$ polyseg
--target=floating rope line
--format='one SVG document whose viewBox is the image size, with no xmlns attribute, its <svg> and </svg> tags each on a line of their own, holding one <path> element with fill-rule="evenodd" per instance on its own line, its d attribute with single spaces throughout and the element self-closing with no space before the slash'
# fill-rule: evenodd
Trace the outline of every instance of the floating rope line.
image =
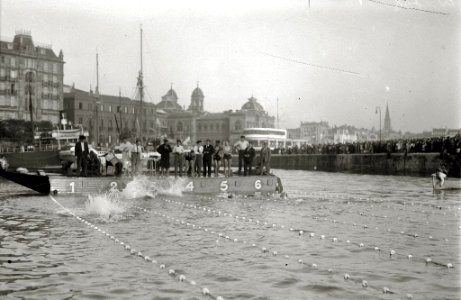
<svg viewBox="0 0 461 300">
<path fill-rule="evenodd" d="M 401 210 L 401 206 L 409 207 L 410 206 L 414 207 L 433 208 L 440 210 L 453 210 L 456 212 L 461 212 L 461 207 L 453 206 L 445 206 L 430 204 L 416 203 L 407 201 L 403 201 L 399 206 L 392 206 L 386 201 L 382 199 L 372 198 L 358 197 L 352 196 L 348 194 L 342 194 L 326 192 L 289 192 L 288 195 L 307 196 L 316 196 L 333 201 L 336 199 L 333 198 L 344 200 L 354 200 L 355 202 L 350 204 L 370 204 L 370 202 L 377 202 L 384 206 L 380 206 L 382 207 L 397 210 Z M 433 211 L 430 213 L 438 213 L 438 211 Z"/>
<path fill-rule="evenodd" d="M 321 217 L 313 215 L 307 215 L 307 217 L 312 217 L 313 220 L 320 222 L 326 221 L 330 221 L 334 223 L 351 225 L 356 228 L 361 227 L 369 229 L 380 230 L 384 231 L 387 233 L 399 233 L 402 235 L 406 235 L 413 238 L 424 238 L 421 236 L 416 232 L 417 230 L 408 229 L 406 230 L 398 230 L 392 229 L 388 227 L 386 229 L 375 226 L 369 226 L 366 224 L 359 224 L 355 222 L 341 221 L 340 219 L 336 218 Z M 375 218 L 390 219 L 395 219 L 399 221 L 404 222 L 404 218 L 400 217 L 392 218 L 392 215 L 388 216 L 389 215 L 376 215 L 373 213 L 370 215 L 367 214 L 362 211 L 354 212 L 350 210 L 351 213 L 356 213 L 362 217 L 372 216 L 371 217 Z M 434 237 L 434 235 L 428 234 L 427 236 L 423 236 L 431 240 L 442 240 L 446 242 L 450 242 L 448 238 L 440 237 Z M 217 202 L 230 202 L 220 198 Z M 251 207 L 252 205 L 248 203 L 242 202 L 242 204 Z M 261 209 L 268 209 L 261 205 L 257 206 Z M 266 199 L 269 201 L 277 201 L 277 199 Z M 374 207 L 371 203 L 371 208 L 366 208 L 367 211 Z M 447 223 L 442 223 L 441 226 L 447 226 Z M 201 198 L 210 200 L 214 198 Z M 425 224 L 430 224 L 427 220 Z M 233 203 L 237 203 L 235 199 Z M 267 210 L 275 210 L 274 208 Z M 409 216 L 410 220 L 408 221 L 413 221 Z M 461 226 L 458 227 L 461 229 Z"/>
<path fill-rule="evenodd" d="M 121 246 L 127 251 L 131 254 L 145 261 L 145 262 L 153 264 L 157 266 L 158 265 L 160 269 L 167 271 L 169 276 L 174 278 L 180 282 L 188 283 L 193 286 L 197 286 L 197 282 L 193 280 L 187 279 L 184 274 L 179 274 L 173 269 L 167 269 L 165 264 L 161 263 L 137 250 L 129 244 L 124 242 L 112 235 L 108 232 L 98 227 L 92 223 L 88 221 L 77 215 L 69 209 L 65 207 L 53 197 L 54 196 L 49 195 L 52 201 L 64 210 L 69 214 L 74 217 L 79 221 L 91 228 L 99 232 Z M 204 287 L 200 287 L 200 292 L 204 295 L 217 300 L 223 300 L 223 297 L 217 296 L 212 295 L 208 288 Z"/>
<path fill-rule="evenodd" d="M 284 255 L 275 250 L 269 250 L 269 248 L 255 243 L 250 243 L 244 240 L 229 236 L 222 232 L 217 232 L 205 227 L 197 225 L 175 217 L 170 216 L 158 211 L 137 206 L 132 206 L 141 211 L 151 213 L 158 217 L 162 217 L 171 223 L 192 230 L 198 230 L 227 241 L 238 244 L 251 245 L 252 248 L 259 249 L 262 253 L 266 253 L 270 254 L 274 257 L 281 256 L 287 259 L 291 259 L 295 261 L 299 264 L 308 267 L 312 270 L 318 271 L 322 274 L 328 274 L 339 273 L 332 268 L 324 269 L 320 268 L 316 263 L 305 262 L 302 258 L 297 259 L 288 255 Z M 343 276 L 344 280 L 359 284 L 364 288 L 370 288 L 376 291 L 388 294 L 397 294 L 395 292 L 386 287 L 381 288 L 368 284 L 368 281 L 360 278 L 354 278 L 346 272 Z"/>
<path fill-rule="evenodd" d="M 435 261 L 428 257 L 416 257 L 411 254 L 401 254 L 392 249 L 386 250 L 376 245 L 366 245 L 361 242 L 354 242 L 349 239 L 341 239 L 336 236 L 319 235 L 312 231 L 308 234 L 310 239 L 315 238 L 316 236 L 320 237 L 320 240 L 330 239 L 332 243 L 338 245 L 344 242 L 346 246 L 354 245 L 366 249 L 371 249 L 380 254 L 388 252 L 390 258 L 397 257 L 403 258 L 409 261 L 420 261 L 426 263 L 426 265 L 432 264 L 438 266 L 442 266 L 448 268 L 453 268 L 453 263 L 442 263 Z M 219 215 L 231 217 L 238 221 L 253 223 L 266 228 L 279 229 L 284 229 L 302 236 L 305 234 L 304 230 L 295 229 L 289 226 L 273 223 L 270 227 L 268 221 L 264 222 L 257 219 L 246 216 L 233 215 L 233 214 L 206 206 L 195 205 L 182 202 L 164 199 L 165 202 L 179 205 L 201 211 L 203 213 L 211 213 Z"/>
<path fill-rule="evenodd" d="M 395 7 L 408 10 L 412 10 L 422 12 L 434 14 L 443 15 L 448 15 L 448 13 L 437 11 L 422 9 L 417 8 L 413 7 L 407 7 L 400 5 L 388 3 L 382 1 L 374 0 L 367 0 L 369 1 L 378 4 L 391 7 Z"/>
</svg>

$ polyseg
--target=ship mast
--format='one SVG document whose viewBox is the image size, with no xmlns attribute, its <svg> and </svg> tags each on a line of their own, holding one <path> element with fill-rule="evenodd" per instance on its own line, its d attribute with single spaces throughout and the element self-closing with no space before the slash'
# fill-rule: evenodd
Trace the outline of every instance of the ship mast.
<svg viewBox="0 0 461 300">
<path fill-rule="evenodd" d="M 96 102 L 96 145 L 99 145 L 100 139 L 99 119 L 99 113 L 101 102 L 100 103 L 99 86 L 99 56 L 97 52 L 96 55 L 96 81 L 97 81 L 95 90 Z"/>
<path fill-rule="evenodd" d="M 141 139 L 142 131 L 143 127 L 142 129 L 143 122 L 142 118 L 143 114 L 143 102 L 144 94 L 143 73 L 143 34 L 142 25 L 140 28 L 140 69 L 137 82 L 137 87 L 139 91 L 139 94 L 140 100 L 138 112 L 137 137 Z"/>
</svg>

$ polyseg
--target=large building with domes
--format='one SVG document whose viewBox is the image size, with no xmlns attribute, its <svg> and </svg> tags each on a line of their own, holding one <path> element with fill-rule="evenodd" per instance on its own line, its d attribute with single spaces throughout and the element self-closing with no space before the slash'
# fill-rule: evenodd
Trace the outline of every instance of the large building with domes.
<svg viewBox="0 0 461 300">
<path fill-rule="evenodd" d="M 136 113 L 142 114 L 141 120 L 141 138 L 143 142 L 159 138 L 168 138 L 172 140 L 181 139 L 182 141 L 194 143 L 198 140 L 204 140 L 209 139 L 213 141 L 220 140 L 227 140 L 233 143 L 237 141 L 245 128 L 259 127 L 274 128 L 275 118 L 269 115 L 253 95 L 239 109 L 220 112 L 206 112 L 204 103 L 205 95 L 198 85 L 192 92 L 188 108 L 181 106 L 178 102 L 179 97 L 172 87 L 161 97 L 161 101 L 157 104 L 146 102 L 141 110 L 139 101 L 129 99 L 125 97 L 102 95 L 101 100 L 99 118 L 100 143 L 109 145 L 113 145 L 119 142 L 118 130 L 128 131 L 133 136 L 136 131 Z M 88 113 L 95 111 L 97 98 L 90 92 L 85 92 L 72 87 L 64 96 L 64 110 L 70 121 L 88 131 L 96 126 L 92 123 L 95 115 Z M 90 142 L 95 140 L 91 137 L 95 133 L 90 133 Z"/>
<path fill-rule="evenodd" d="M 242 105 L 241 109 L 224 111 L 225 112 L 213 113 L 204 110 L 204 101 L 205 95 L 198 85 L 191 94 L 191 101 L 187 110 L 183 109 L 177 102 L 178 98 L 175 91 L 171 88 L 166 95 L 162 97 L 162 101 L 157 105 L 158 110 L 163 110 L 167 115 L 167 121 L 169 130 L 167 136 L 172 139 L 191 140 L 192 142 L 209 139 L 213 141 L 218 140 L 227 140 L 233 143 L 239 139 L 245 128 L 260 127 L 275 128 L 275 118 L 267 113 L 262 106 L 253 95 Z"/>
</svg>

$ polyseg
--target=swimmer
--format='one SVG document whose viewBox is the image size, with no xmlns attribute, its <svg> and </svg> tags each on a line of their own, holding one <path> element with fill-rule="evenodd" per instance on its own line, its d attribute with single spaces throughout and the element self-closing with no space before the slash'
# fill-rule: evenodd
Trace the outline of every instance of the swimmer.
<svg viewBox="0 0 461 300">
<path fill-rule="evenodd" d="M 445 164 L 442 164 L 436 171 L 434 175 L 433 173 L 433 177 L 437 178 L 439 186 L 442 187 L 443 187 L 448 172 L 447 171 Z"/>
</svg>

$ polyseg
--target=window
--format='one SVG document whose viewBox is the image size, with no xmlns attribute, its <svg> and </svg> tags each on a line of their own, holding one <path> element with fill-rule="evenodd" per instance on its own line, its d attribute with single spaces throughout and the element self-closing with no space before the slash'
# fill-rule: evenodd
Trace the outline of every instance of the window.
<svg viewBox="0 0 461 300">
<path fill-rule="evenodd" d="M 239 120 L 235 122 L 235 130 L 241 130 L 242 128 L 241 122 Z"/>
<path fill-rule="evenodd" d="M 48 75 L 47 74 L 43 74 L 43 80 L 44 82 L 48 82 Z"/>
<path fill-rule="evenodd" d="M 111 143 L 112 141 L 112 137 L 110 134 L 108 137 L 108 142 Z"/>
<path fill-rule="evenodd" d="M 109 120 L 109 128 L 113 128 L 112 127 L 113 123 L 112 125 L 112 120 Z"/>
<path fill-rule="evenodd" d="M 83 109 L 83 103 L 81 102 L 78 103 L 78 108 L 81 109 Z M 80 122 L 80 124 L 81 124 L 81 123 Z"/>
<path fill-rule="evenodd" d="M 46 50 L 43 48 L 40 49 L 40 54 L 43 55 L 45 55 L 46 54 Z"/>
<path fill-rule="evenodd" d="M 104 106 L 102 103 L 100 106 L 100 111 L 103 112 L 104 110 Z"/>
<path fill-rule="evenodd" d="M 5 69 L 0 69 L 0 77 L 4 77 L 6 72 L 5 73 Z"/>
<path fill-rule="evenodd" d="M 58 73 L 58 64 L 57 63 L 53 63 L 53 73 Z"/>
<path fill-rule="evenodd" d="M 210 131 L 213 131 L 214 127 L 213 124 L 209 124 L 211 125 L 208 127 L 210 127 Z"/>
<path fill-rule="evenodd" d="M 88 110 L 90 110 L 91 112 L 92 108 L 92 103 L 88 103 Z"/>
<path fill-rule="evenodd" d="M 58 101 L 52 101 L 53 103 L 53 110 L 58 110 Z"/>
<path fill-rule="evenodd" d="M 219 131 L 220 125 L 221 124 L 216 124 L 216 130 Z"/>
<path fill-rule="evenodd" d="M 49 63 L 45 62 L 43 64 L 43 70 L 46 72 L 48 72 L 48 64 Z"/>
<path fill-rule="evenodd" d="M 52 78 L 53 82 L 53 83 L 57 83 L 58 81 L 56 74 L 55 76 L 54 74 Z"/>
<path fill-rule="evenodd" d="M 183 124 L 180 120 L 177 124 L 177 130 L 178 132 L 182 132 L 183 130 Z"/>
<path fill-rule="evenodd" d="M 112 105 L 109 105 L 109 112 L 112 112 Z"/>
<path fill-rule="evenodd" d="M 81 117 L 80 116 L 78 120 L 79 124 L 83 124 L 83 118 Z"/>
<path fill-rule="evenodd" d="M 136 108 L 132 107 L 132 114 L 135 114 L 135 109 Z"/>
<path fill-rule="evenodd" d="M 5 61 L 5 57 L 3 56 L 1 56 L 0 61 L 2 63 L 6 62 Z"/>
<path fill-rule="evenodd" d="M 125 105 L 124 109 L 124 113 L 128 113 L 127 107 Z M 127 126 L 126 125 L 126 127 L 127 127 Z"/>
<path fill-rule="evenodd" d="M 16 67 L 16 61 L 14 57 L 11 57 L 10 61 L 10 65 L 14 67 L 15 65 Z"/>
<path fill-rule="evenodd" d="M 200 123 L 199 123 L 197 127 L 198 131 L 201 131 L 202 127 Z"/>
<path fill-rule="evenodd" d="M 10 75 L 11 79 L 16 79 L 17 77 L 17 71 L 15 70 L 10 70 Z"/>
<path fill-rule="evenodd" d="M 207 132 L 208 128 L 207 123 L 206 125 L 205 123 L 203 127 L 205 132 L 206 130 Z"/>
<path fill-rule="evenodd" d="M 8 43 L 7 46 L 8 50 L 13 50 L 13 44 L 12 43 Z"/>
</svg>

